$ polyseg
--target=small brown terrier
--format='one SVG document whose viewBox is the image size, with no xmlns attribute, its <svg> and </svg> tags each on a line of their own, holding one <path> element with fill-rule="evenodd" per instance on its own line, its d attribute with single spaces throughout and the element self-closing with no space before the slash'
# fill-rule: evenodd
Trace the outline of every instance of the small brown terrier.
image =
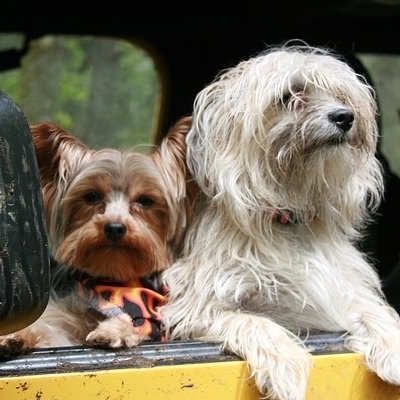
<svg viewBox="0 0 400 400">
<path fill-rule="evenodd" d="M 156 309 L 165 299 L 162 286 L 158 279 L 159 272 L 169 267 L 179 251 L 184 233 L 191 217 L 198 188 L 188 174 L 185 161 L 186 149 L 185 138 L 191 124 L 191 117 L 184 117 L 175 124 L 160 145 L 149 156 L 135 151 L 108 149 L 94 150 L 87 147 L 79 140 L 52 123 L 44 123 L 31 126 L 41 179 L 50 250 L 57 264 L 53 272 L 54 290 L 51 294 L 49 304 L 41 317 L 27 328 L 0 338 L 0 358 L 33 348 L 66 346 L 86 344 L 104 347 L 132 347 L 144 340 L 163 340 L 160 328 L 161 318 Z"/>
</svg>

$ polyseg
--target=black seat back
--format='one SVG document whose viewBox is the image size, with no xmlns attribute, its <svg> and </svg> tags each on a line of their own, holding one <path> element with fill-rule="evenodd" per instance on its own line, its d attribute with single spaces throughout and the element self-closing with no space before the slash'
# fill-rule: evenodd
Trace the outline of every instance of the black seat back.
<svg viewBox="0 0 400 400">
<path fill-rule="evenodd" d="M 49 274 L 49 256 L 43 206 L 43 202 L 37 162 L 29 126 L 24 114 L 14 101 L 4 93 L 0 91 L 0 334 L 10 333 L 25 327 L 33 322 L 41 315 L 48 302 L 50 281 Z"/>
</svg>

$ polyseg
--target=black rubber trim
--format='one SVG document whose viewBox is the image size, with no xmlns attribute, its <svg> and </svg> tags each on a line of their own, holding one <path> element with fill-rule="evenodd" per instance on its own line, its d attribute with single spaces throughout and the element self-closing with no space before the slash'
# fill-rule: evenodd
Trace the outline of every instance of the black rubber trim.
<svg viewBox="0 0 400 400">
<path fill-rule="evenodd" d="M 220 344 L 196 341 L 172 341 L 174 342 L 143 343 L 135 348 L 115 350 L 91 348 L 85 346 L 48 349 L 37 349 L 25 354 L 0 362 L 0 376 L 14 376 L 59 373 L 116 369 L 127 368 L 142 368 L 166 365 L 193 364 L 200 363 L 226 362 L 240 360 L 237 356 L 225 353 L 220 348 Z M 320 333 L 311 335 L 306 339 L 306 345 L 313 355 L 346 353 L 350 352 L 344 346 L 344 333 Z"/>
</svg>

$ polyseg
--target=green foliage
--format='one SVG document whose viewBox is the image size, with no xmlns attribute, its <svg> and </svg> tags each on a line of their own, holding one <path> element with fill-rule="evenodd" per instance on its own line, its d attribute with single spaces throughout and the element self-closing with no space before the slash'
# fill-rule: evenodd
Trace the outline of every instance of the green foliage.
<svg viewBox="0 0 400 400">
<path fill-rule="evenodd" d="M 49 35 L 31 42 L 28 53 L 22 61 L 22 68 L 0 73 L 0 88 L 16 101 L 21 107 L 30 123 L 52 121 L 80 138 L 90 147 L 131 147 L 137 144 L 151 144 L 153 121 L 159 89 L 157 72 L 152 58 L 142 49 L 125 40 L 84 36 L 59 36 Z M 143 151 L 147 151 L 148 146 L 142 146 Z"/>
<path fill-rule="evenodd" d="M 376 90 L 380 111 L 381 145 L 380 143 L 382 153 L 387 157 L 391 168 L 396 174 L 400 175 L 400 106 L 400 94 L 399 90 L 400 84 L 400 58 L 395 55 L 373 54 L 359 54 L 360 59 L 371 76 L 372 82 Z"/>
</svg>

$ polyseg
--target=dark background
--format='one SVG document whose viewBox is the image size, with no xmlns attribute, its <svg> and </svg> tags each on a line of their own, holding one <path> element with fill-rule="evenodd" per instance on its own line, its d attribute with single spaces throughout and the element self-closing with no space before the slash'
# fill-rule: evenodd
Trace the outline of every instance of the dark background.
<svg viewBox="0 0 400 400">
<path fill-rule="evenodd" d="M 398 38 L 400 22 L 400 1 L 396 4 L 390 0 L 376 1 L 348 0 L 293 1 L 295 0 L 239 2 L 218 1 L 182 2 L 129 1 L 115 0 L 109 2 L 75 1 L 50 3 L 39 0 L 27 3 L 7 0 L 0 8 L 0 31 L 24 31 L 28 37 L 37 37 L 49 33 L 71 33 L 119 36 L 140 40 L 157 52 L 166 64 L 170 86 L 170 95 L 166 106 L 162 132 L 183 114 L 190 113 L 195 94 L 211 81 L 219 70 L 231 66 L 263 49 L 266 45 L 277 44 L 288 39 L 301 38 L 310 44 L 328 46 L 346 55 L 355 52 L 400 53 L 400 42 Z M 6 58 L 0 56 L 0 69 L 8 63 L 18 62 L 19 57 L 8 54 Z"/>
</svg>

